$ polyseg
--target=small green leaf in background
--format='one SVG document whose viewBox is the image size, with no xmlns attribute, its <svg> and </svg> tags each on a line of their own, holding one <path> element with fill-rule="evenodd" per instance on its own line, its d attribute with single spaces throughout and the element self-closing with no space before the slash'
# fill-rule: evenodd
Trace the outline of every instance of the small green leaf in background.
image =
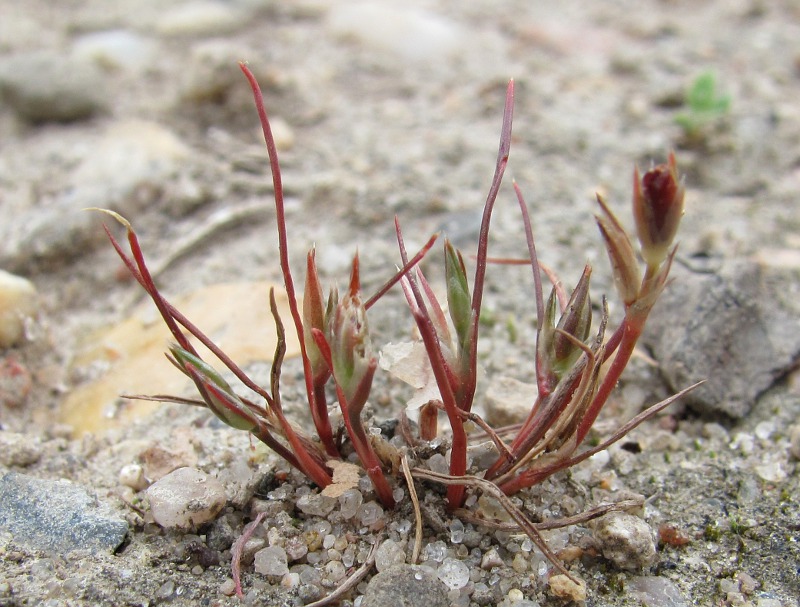
<svg viewBox="0 0 800 607">
<path fill-rule="evenodd" d="M 731 99 L 730 95 L 719 93 L 716 76 L 713 71 L 706 71 L 697 76 L 688 90 L 686 96 L 686 102 L 687 110 L 678 114 L 675 118 L 676 123 L 683 128 L 686 135 L 690 137 L 696 137 L 704 126 L 712 123 L 724 117 L 730 109 Z"/>
</svg>

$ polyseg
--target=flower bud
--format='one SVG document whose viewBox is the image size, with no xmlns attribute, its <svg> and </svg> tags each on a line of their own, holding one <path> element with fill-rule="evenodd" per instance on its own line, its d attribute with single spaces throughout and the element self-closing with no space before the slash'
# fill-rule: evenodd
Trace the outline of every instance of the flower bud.
<svg viewBox="0 0 800 607">
<path fill-rule="evenodd" d="M 333 373 L 349 404 L 357 409 L 365 403 L 375 369 L 376 361 L 373 355 L 368 329 L 366 311 L 360 292 L 358 255 L 353 261 L 350 285 L 347 292 L 335 308 L 328 330 L 328 341 L 330 345 Z"/>
<path fill-rule="evenodd" d="M 633 209 L 642 256 L 648 265 L 657 266 L 666 258 L 678 228 L 683 211 L 685 189 L 679 177 L 674 153 L 671 153 L 667 164 L 662 164 L 648 170 L 640 180 L 638 168 L 634 170 Z"/>
<path fill-rule="evenodd" d="M 195 383 L 209 409 L 221 420 L 228 425 L 238 430 L 253 431 L 260 423 L 255 415 L 235 393 L 231 387 L 216 370 L 201 359 L 174 343 L 170 348 L 170 352 L 179 366 Z"/>
<path fill-rule="evenodd" d="M 637 299 L 641 286 L 641 274 L 638 262 L 628 235 L 608 207 L 602 197 L 598 194 L 597 199 L 602 211 L 601 215 L 596 216 L 597 223 L 605 242 L 607 251 L 611 262 L 615 284 L 619 294 L 625 304 L 629 305 Z"/>
<path fill-rule="evenodd" d="M 560 318 L 557 328 L 582 342 L 588 338 L 591 327 L 592 314 L 589 287 L 591 272 L 591 267 L 587 265 L 580 279 L 573 292 L 566 308 Z M 556 372 L 561 376 L 569 370 L 582 351 L 580 347 L 566 337 L 562 333 L 556 332 L 553 338 L 553 348 Z"/>
<path fill-rule="evenodd" d="M 459 350 L 463 350 L 468 341 L 468 338 L 472 324 L 472 315 L 471 298 L 463 259 L 460 253 L 449 240 L 445 240 L 445 262 L 448 308 L 457 335 Z"/>
<path fill-rule="evenodd" d="M 307 268 L 303 302 L 303 329 L 306 352 L 311 365 L 312 373 L 315 379 L 321 377 L 327 377 L 328 370 L 319 349 L 314 340 L 312 330 L 317 329 L 325 333 L 326 316 L 323 292 L 320 284 L 315 261 L 315 252 L 313 248 L 307 255 Z"/>
<path fill-rule="evenodd" d="M 554 339 L 556 335 L 555 326 L 555 319 L 558 307 L 555 288 L 553 288 L 544 308 L 544 313 L 537 336 L 537 380 L 540 394 L 549 394 L 558 382 L 559 377 L 555 370 L 554 349 Z"/>
</svg>

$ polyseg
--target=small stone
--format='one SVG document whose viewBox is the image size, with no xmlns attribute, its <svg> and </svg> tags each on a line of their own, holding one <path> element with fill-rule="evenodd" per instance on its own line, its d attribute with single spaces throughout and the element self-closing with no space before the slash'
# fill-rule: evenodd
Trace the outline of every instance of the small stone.
<svg viewBox="0 0 800 607">
<path fill-rule="evenodd" d="M 510 425 L 524 420 L 536 399 L 537 389 L 535 385 L 522 382 L 514 378 L 503 376 L 493 378 L 487 390 L 485 405 L 485 421 L 494 427 Z"/>
<path fill-rule="evenodd" d="M 74 41 L 73 53 L 76 58 L 92 61 L 105 68 L 116 69 L 130 69 L 138 72 L 150 66 L 157 59 L 158 49 L 155 41 L 132 31 L 120 29 L 85 33 Z"/>
<path fill-rule="evenodd" d="M 368 48 L 392 54 L 402 61 L 426 61 L 431 57 L 437 57 L 442 60 L 458 52 L 466 42 L 462 39 L 463 33 L 455 22 L 429 12 L 415 9 L 401 5 L 396 6 L 370 2 L 359 2 L 355 3 L 336 3 L 332 5 L 328 14 L 327 26 L 335 35 L 356 41 Z"/>
<path fill-rule="evenodd" d="M 119 477 L 120 484 L 131 488 L 135 491 L 140 491 L 144 489 L 149 485 L 144 475 L 144 471 L 142 466 L 138 464 L 130 464 L 125 466 L 120 470 Z"/>
<path fill-rule="evenodd" d="M 496 548 L 492 547 L 487 551 L 484 554 L 481 561 L 481 568 L 485 570 L 491 570 L 492 568 L 501 566 L 504 564 Z"/>
<path fill-rule="evenodd" d="M 10 467 L 14 466 L 25 467 L 36 463 L 41 458 L 41 447 L 38 439 L 28 435 L 12 432 L 0 431 L 0 465 Z"/>
<path fill-rule="evenodd" d="M 550 577 L 549 582 L 550 592 L 557 597 L 571 600 L 577 602 L 582 602 L 586 600 L 586 587 L 585 582 L 580 579 L 578 584 L 564 574 L 558 574 Z"/>
<path fill-rule="evenodd" d="M 325 566 L 325 578 L 334 583 L 344 578 L 346 574 L 346 569 L 340 561 L 330 561 Z M 379 567 L 377 571 L 381 571 Z M 376 564 L 377 566 L 377 559 Z"/>
<path fill-rule="evenodd" d="M 430 560 L 439 563 L 443 562 L 447 554 L 447 546 L 444 541 L 438 540 L 438 541 L 430 543 L 425 546 L 424 552 L 427 560 Z"/>
<path fill-rule="evenodd" d="M 301 584 L 298 589 L 298 598 L 301 600 L 302 604 L 307 604 L 319 600 L 322 595 L 322 589 L 315 585 L 311 584 Z"/>
<path fill-rule="evenodd" d="M 630 579 L 626 585 L 626 589 L 637 599 L 643 604 L 654 607 L 686 607 L 690 604 L 682 595 L 675 583 L 667 578 L 655 576 L 638 576 Z"/>
<path fill-rule="evenodd" d="M 614 512 L 600 519 L 595 526 L 594 535 L 600 546 L 604 557 L 612 561 L 619 568 L 629 570 L 637 570 L 651 565 L 656 560 L 656 548 L 653 534 L 651 529 L 647 523 L 638 517 L 626 513 Z"/>
<path fill-rule="evenodd" d="M 160 13 L 156 26 L 159 33 L 170 36 L 186 36 L 217 35 L 230 32 L 245 24 L 248 16 L 247 12 L 232 3 L 217 2 L 212 0 L 199 0 L 182 3 Z"/>
<path fill-rule="evenodd" d="M 43 550 L 60 554 L 79 549 L 98 551 L 112 551 L 122 543 L 128 531 L 127 523 L 116 516 L 107 504 L 99 503 L 97 498 L 89 495 L 83 487 L 65 480 L 56 481 L 36 478 L 12 472 L 0 478 L 0 530 L 7 530 L 13 533 L 14 541 L 33 550 Z"/>
<path fill-rule="evenodd" d="M 36 316 L 38 309 L 38 297 L 33 282 L 0 269 L 0 349 L 4 349 L 21 343 L 25 337 L 25 328 L 27 323 Z"/>
<path fill-rule="evenodd" d="M 64 122 L 86 119 L 98 113 L 106 107 L 104 92 L 108 90 L 102 73 L 96 64 L 85 59 L 48 51 L 37 51 L 4 58 L 0 63 L 0 95 L 15 111 L 20 118 L 33 123 L 39 123 L 51 121 Z"/>
<path fill-rule="evenodd" d="M 221 584 L 219 589 L 222 594 L 226 596 L 232 596 L 235 592 L 236 584 L 231 578 L 227 579 Z"/>
<path fill-rule="evenodd" d="M 527 557 L 522 554 L 524 553 L 518 552 L 514 557 L 512 563 L 512 569 L 517 573 L 525 573 L 528 569 L 528 561 Z"/>
<path fill-rule="evenodd" d="M 328 515 L 334 508 L 336 504 L 336 499 L 320 494 L 307 494 L 300 497 L 297 501 L 296 505 L 299 510 L 308 515 L 324 517 Z"/>
<path fill-rule="evenodd" d="M 790 444 L 789 449 L 791 454 L 795 459 L 800 460 L 800 424 L 795 424 L 790 427 L 789 432 L 789 436 Z"/>
<path fill-rule="evenodd" d="M 451 543 L 456 544 L 461 544 L 464 539 L 464 526 L 462 522 L 458 519 L 454 519 L 449 525 L 450 535 L 450 539 Z"/>
<path fill-rule="evenodd" d="M 289 572 L 287 554 L 283 547 L 277 546 L 271 546 L 258 551 L 255 555 L 254 560 L 255 571 L 263 575 L 274 576 L 283 576 Z"/>
<path fill-rule="evenodd" d="M 308 552 L 308 547 L 305 540 L 302 536 L 294 536 L 287 539 L 285 543 L 284 548 L 290 561 L 297 561 L 305 557 Z"/>
<path fill-rule="evenodd" d="M 432 574 L 425 568 L 407 565 L 396 565 L 375 575 L 369 583 L 364 594 L 361 607 L 449 607 L 450 603 L 447 596 L 447 588 Z"/>
<path fill-rule="evenodd" d="M 383 517 L 384 512 L 382 507 L 374 501 L 371 501 L 361 505 L 358 509 L 357 514 L 362 525 L 371 526 Z"/>
<path fill-rule="evenodd" d="M 172 580 L 168 580 L 161 585 L 156 591 L 155 595 L 157 599 L 164 600 L 168 600 L 173 597 L 173 595 L 175 592 L 175 584 Z"/>
<path fill-rule="evenodd" d="M 524 595 L 521 590 L 517 589 L 518 588 L 513 588 L 508 592 L 507 597 L 508 600 L 513 603 L 518 603 L 524 599 Z"/>
<path fill-rule="evenodd" d="M 343 519 L 348 520 L 355 516 L 359 508 L 363 502 L 363 497 L 360 491 L 356 489 L 348 489 L 339 496 L 340 512 Z"/>
<path fill-rule="evenodd" d="M 401 545 L 391 539 L 387 539 L 379 546 L 376 552 L 375 559 L 376 569 L 380 572 L 386 570 L 395 565 L 404 564 L 406 559 L 405 551 Z"/>
<path fill-rule="evenodd" d="M 174 471 L 159 480 L 148 488 L 146 494 L 150 504 L 150 511 L 156 523 L 165 528 L 184 529 L 191 529 L 213 520 L 227 502 L 223 486 L 214 478 L 197 469 L 186 467 Z"/>
<path fill-rule="evenodd" d="M 284 588 L 290 589 L 298 587 L 300 584 L 300 577 L 299 573 L 293 572 L 289 572 L 282 577 L 280 585 Z"/>
<path fill-rule="evenodd" d="M 455 558 L 449 557 L 444 560 L 437 570 L 437 574 L 440 580 L 451 590 L 455 590 L 465 587 L 469 581 L 470 571 L 466 564 Z"/>
</svg>

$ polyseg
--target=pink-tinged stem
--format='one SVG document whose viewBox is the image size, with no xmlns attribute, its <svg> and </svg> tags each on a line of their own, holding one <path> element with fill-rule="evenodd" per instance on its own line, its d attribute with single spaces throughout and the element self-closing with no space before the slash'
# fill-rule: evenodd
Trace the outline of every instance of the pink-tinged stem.
<svg viewBox="0 0 800 607">
<path fill-rule="evenodd" d="M 542 468 L 523 471 L 511 479 L 499 485 L 503 492 L 510 495 L 539 483 L 558 471 L 573 467 L 597 453 L 606 449 L 621 439 L 634 429 L 703 383 L 704 379 L 688 387 L 643 411 L 618 429 L 614 434 L 597 446 Z"/>
<path fill-rule="evenodd" d="M 373 485 L 380 500 L 387 508 L 394 508 L 395 504 L 391 488 L 383 472 L 380 461 L 375 453 L 363 425 L 360 414 L 360 408 L 351 412 L 351 405 L 348 401 L 341 386 L 334 373 L 334 382 L 344 423 L 354 448 Z M 329 367 L 333 369 L 333 364 L 331 348 L 320 329 L 313 329 L 312 334 L 316 344 Z M 368 376 L 361 383 L 368 386 L 371 382 L 371 377 L 377 367 L 377 363 L 374 359 L 369 362 Z M 358 401 L 363 399 L 358 396 L 362 396 L 365 402 L 367 394 L 357 395 Z"/>
<path fill-rule="evenodd" d="M 327 406 L 323 402 L 321 406 L 316 401 L 311 364 L 306 351 L 301 314 L 299 308 L 288 256 L 288 239 L 286 226 L 284 201 L 281 174 L 277 150 L 265 106 L 261 89 L 255 77 L 244 62 L 240 62 L 240 68 L 250 84 L 266 144 L 273 181 L 280 263 L 291 313 L 300 345 L 308 402 L 318 435 L 326 435 L 330 433 L 329 420 L 327 420 L 327 411 L 320 410 Z"/>
<path fill-rule="evenodd" d="M 504 172 L 507 165 L 510 151 L 514 100 L 514 82 L 512 78 L 507 87 L 500 141 L 495 172 L 484 208 L 479 236 L 473 294 L 471 307 L 473 315 L 471 333 L 472 337 L 469 356 L 470 372 L 467 376 L 468 383 L 464 386 L 459 398 L 459 407 L 468 412 L 471 408 L 477 381 L 477 359 L 478 329 L 487 263 L 489 233 L 492 211 L 501 185 Z"/>
<path fill-rule="evenodd" d="M 518 184 L 514 180 L 513 184 L 522 216 L 531 267 L 533 275 L 537 314 L 537 333 L 542 330 L 545 315 L 543 290 L 538 258 L 536 251 L 532 228 L 526 204 Z M 546 398 L 549 393 L 549 382 L 545 376 L 538 351 L 535 360 L 538 391 L 538 399 Z"/>
<path fill-rule="evenodd" d="M 622 333 L 621 340 L 613 360 L 592 402 L 583 417 L 577 431 L 577 444 L 580 444 L 588 433 L 617 383 L 631 356 L 644 327 L 646 316 L 634 316 L 627 314 L 622 324 Z"/>
<path fill-rule="evenodd" d="M 455 476 L 463 476 L 466 472 L 467 439 L 453 389 L 448 378 L 447 367 L 434 325 L 414 274 L 409 274 L 406 278 L 414 299 L 409 298 L 410 307 L 424 344 L 442 399 L 443 405 L 451 427 L 452 439 L 450 473 Z M 460 485 L 450 485 L 447 490 L 448 509 L 452 511 L 463 504 L 466 488 Z M 407 255 L 399 222 L 395 217 L 395 227 L 402 263 L 407 264 Z"/>
<path fill-rule="evenodd" d="M 363 304 L 367 311 L 387 292 L 419 263 L 425 256 L 435 243 L 438 237 L 438 233 L 431 236 L 427 242 L 417 254 L 413 257 L 388 281 L 374 294 Z"/>
</svg>

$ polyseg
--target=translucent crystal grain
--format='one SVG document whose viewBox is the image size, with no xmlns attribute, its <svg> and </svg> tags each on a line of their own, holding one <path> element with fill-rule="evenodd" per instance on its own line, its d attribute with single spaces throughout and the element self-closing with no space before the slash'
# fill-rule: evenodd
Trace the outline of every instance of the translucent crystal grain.
<svg viewBox="0 0 800 607">
<path fill-rule="evenodd" d="M 427 544 L 425 548 L 425 555 L 426 559 L 440 563 L 445 559 L 447 552 L 447 546 L 444 541 L 439 540 L 435 542 Z"/>
<path fill-rule="evenodd" d="M 340 512 L 343 519 L 349 519 L 355 516 L 359 508 L 363 502 L 363 497 L 361 492 L 356 489 L 349 489 L 339 496 Z"/>
<path fill-rule="evenodd" d="M 306 514 L 314 516 L 325 516 L 331 512 L 335 506 L 336 499 L 320 494 L 308 494 L 300 497 L 296 502 L 297 508 Z"/>
<path fill-rule="evenodd" d="M 440 580 L 451 590 L 456 590 L 466 586 L 470 578 L 470 571 L 466 564 L 454 558 L 446 558 L 438 568 L 437 573 Z"/>
<path fill-rule="evenodd" d="M 361 523 L 366 526 L 369 526 L 375 523 L 383 517 L 384 512 L 382 507 L 376 501 L 371 501 L 361 505 L 358 509 L 357 514 Z"/>
<path fill-rule="evenodd" d="M 450 535 L 450 539 L 452 543 L 457 544 L 462 544 L 464 537 L 464 526 L 462 522 L 458 519 L 453 519 L 449 525 Z"/>
</svg>

